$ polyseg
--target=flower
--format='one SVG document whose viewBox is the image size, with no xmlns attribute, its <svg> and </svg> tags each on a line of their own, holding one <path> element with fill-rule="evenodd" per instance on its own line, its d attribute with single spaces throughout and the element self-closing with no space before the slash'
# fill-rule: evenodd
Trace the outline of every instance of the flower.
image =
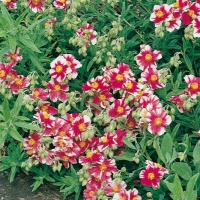
<svg viewBox="0 0 200 200">
<path fill-rule="evenodd" d="M 149 68 L 151 67 L 148 68 L 144 71 L 141 73 L 141 79 L 144 83 L 148 83 L 151 87 L 152 90 L 156 90 L 156 89 L 165 87 L 166 86 L 162 83 L 160 83 L 160 74 L 158 70 L 153 68 Z"/>
<path fill-rule="evenodd" d="M 168 126 L 172 121 L 171 117 L 168 115 L 167 114 L 162 108 L 157 108 L 159 109 L 152 110 L 148 112 L 146 116 L 146 120 L 148 124 L 148 131 L 152 134 L 156 134 L 160 135 L 164 134 L 165 130 L 166 130 L 166 126 Z"/>
<path fill-rule="evenodd" d="M 188 90 L 190 97 L 195 99 L 200 92 L 200 77 L 196 77 L 193 75 L 186 75 L 184 78 L 184 79 L 188 86 Z"/>
<path fill-rule="evenodd" d="M 89 182 L 86 186 L 86 188 L 83 192 L 84 197 L 88 200 L 97 200 L 97 191 L 100 189 L 99 184 L 94 184 L 93 182 L 93 184 Z"/>
<path fill-rule="evenodd" d="M 155 61 L 161 59 L 162 57 L 161 51 L 157 51 L 157 50 L 152 51 L 152 48 L 148 45 L 144 45 L 144 47 L 142 47 L 140 53 L 135 57 L 137 65 L 139 65 L 139 69 L 143 71 L 147 69 L 149 67 L 153 68 L 157 67 L 157 65 Z"/>
<path fill-rule="evenodd" d="M 199 16 L 200 16 L 200 4 L 195 2 L 194 3 L 190 2 L 189 4 L 189 8 L 184 12 L 182 14 L 182 21 L 184 25 L 188 25 L 192 23 L 193 19 L 194 19 Z"/>
<path fill-rule="evenodd" d="M 95 176 L 94 177 L 99 179 L 101 182 L 106 181 L 110 178 L 112 172 L 113 173 L 117 171 L 117 169 L 116 164 L 114 159 L 106 159 L 104 156 L 103 159 L 99 162 L 101 163 L 94 163 L 94 165 L 89 168 L 88 171 L 91 175 L 91 176 Z"/>
<path fill-rule="evenodd" d="M 189 2 L 191 1 L 187 0 L 175 0 L 177 1 L 172 4 L 172 6 L 173 10 L 177 11 L 182 13 L 182 12 L 186 11 L 189 7 Z"/>
<path fill-rule="evenodd" d="M 66 0 L 54 0 L 53 5 L 57 8 L 59 9 L 66 10 L 68 1 Z"/>
<path fill-rule="evenodd" d="M 128 190 L 129 198 L 131 200 L 142 200 L 141 196 L 138 195 L 138 190 L 135 188 L 131 189 L 133 190 Z"/>
<path fill-rule="evenodd" d="M 34 88 L 32 92 L 33 93 L 29 95 L 30 97 L 31 98 L 36 100 L 40 100 L 39 99 L 44 101 L 45 100 L 47 99 L 48 95 L 48 93 L 45 89 L 41 88 Z"/>
<path fill-rule="evenodd" d="M 12 83 L 11 81 L 10 88 L 13 94 L 17 94 L 20 89 L 22 89 L 27 88 L 30 84 L 30 80 L 26 77 L 25 77 L 22 75 L 17 75 L 14 80 Z"/>
<path fill-rule="evenodd" d="M 33 133 L 31 134 L 30 134 L 28 138 L 24 138 L 24 142 L 23 144 L 25 148 L 26 151 L 27 149 L 27 153 L 30 155 L 34 154 L 32 153 L 37 153 L 39 145 L 40 145 L 41 138 L 41 134 L 37 133 Z"/>
<path fill-rule="evenodd" d="M 161 4 L 163 5 L 155 5 L 154 8 L 154 12 L 152 13 L 150 17 L 150 21 L 154 22 L 156 27 L 157 27 L 164 22 L 166 22 L 171 20 L 172 16 L 171 11 L 172 13 L 172 8 L 171 6 L 166 4 Z"/>
<path fill-rule="evenodd" d="M 108 112 L 108 116 L 114 118 L 122 117 L 123 116 L 127 116 L 130 112 L 131 110 L 129 106 L 125 104 L 123 99 L 115 99 L 111 106 L 110 107 L 109 111 Z"/>
<path fill-rule="evenodd" d="M 47 86 L 49 91 L 49 99 L 50 97 L 51 101 L 56 102 L 58 100 L 63 101 L 67 100 L 66 91 L 70 90 L 69 89 L 69 88 L 68 84 L 62 84 L 57 81 L 58 80 L 52 79 L 48 82 Z"/>
<path fill-rule="evenodd" d="M 196 17 L 198 18 L 195 18 L 192 22 L 194 29 L 193 36 L 196 37 L 200 37 L 200 17 Z"/>
<path fill-rule="evenodd" d="M 121 183 L 116 182 L 116 180 L 112 180 L 108 182 L 108 183 L 104 188 L 105 194 L 109 196 L 112 195 L 116 194 L 114 193 L 119 193 L 121 191 L 125 190 L 127 185 L 126 184 L 124 181 L 119 182 Z"/>
<path fill-rule="evenodd" d="M 21 54 L 19 54 L 19 48 L 16 48 L 14 52 L 15 53 L 10 52 L 6 53 L 5 56 L 10 59 L 11 63 L 14 65 L 15 65 L 23 59 L 21 58 L 23 58 Z"/>
<path fill-rule="evenodd" d="M 17 0 L 0 0 L 10 9 L 17 9 Z"/>
<path fill-rule="evenodd" d="M 160 168 L 149 166 L 148 167 L 140 172 L 139 176 L 141 180 L 141 184 L 144 186 L 146 186 L 151 187 L 158 188 L 160 184 L 160 180 L 163 176 L 159 169 Z"/>
<path fill-rule="evenodd" d="M 175 30 L 176 28 L 177 30 L 180 29 L 181 23 L 181 13 L 179 12 L 174 12 L 173 11 L 171 20 L 166 23 L 165 26 L 166 24 L 166 30 L 169 32 L 171 32 Z"/>
<path fill-rule="evenodd" d="M 31 10 L 35 13 L 39 12 L 43 12 L 44 11 L 44 7 L 43 3 L 47 1 L 45 0 L 28 0 L 28 4 Z"/>
<path fill-rule="evenodd" d="M 91 24 L 86 24 L 88 25 L 84 26 L 77 30 L 76 31 L 77 36 L 83 38 L 86 46 L 87 48 L 90 44 L 95 45 L 97 42 L 97 38 L 96 40 L 97 33 L 94 29 Z"/>
</svg>

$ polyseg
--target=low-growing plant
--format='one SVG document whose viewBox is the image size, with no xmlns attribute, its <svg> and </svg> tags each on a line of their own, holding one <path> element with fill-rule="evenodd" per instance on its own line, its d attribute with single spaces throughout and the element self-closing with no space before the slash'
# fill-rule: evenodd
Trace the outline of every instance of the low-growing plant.
<svg viewBox="0 0 200 200">
<path fill-rule="evenodd" d="M 16 172 L 32 173 L 34 181 L 31 187 L 35 190 L 47 181 L 59 187 L 65 199 L 71 194 L 75 194 L 75 200 L 82 198 L 89 200 L 129 200 L 152 199 L 196 200 L 200 195 L 200 144 L 199 140 L 200 132 L 200 53 L 199 49 L 200 25 L 200 1 L 180 0 L 155 1 L 147 0 L 95 0 L 23 0 L 19 1 L 13 0 L 1 1 L 0 27 L 0 97 L 2 101 L 0 108 L 0 146 L 1 150 L 0 165 L 0 171 L 10 169 L 9 180 L 13 182 Z"/>
</svg>

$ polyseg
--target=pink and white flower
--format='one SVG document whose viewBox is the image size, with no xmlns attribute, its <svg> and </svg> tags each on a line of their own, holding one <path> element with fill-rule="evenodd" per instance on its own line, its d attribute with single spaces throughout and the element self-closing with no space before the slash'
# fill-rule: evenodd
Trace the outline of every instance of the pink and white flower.
<svg viewBox="0 0 200 200">
<path fill-rule="evenodd" d="M 193 75 L 186 75 L 184 78 L 184 79 L 188 86 L 188 90 L 190 97 L 195 99 L 200 92 L 200 77 L 196 77 Z"/>
<path fill-rule="evenodd" d="M 135 57 L 137 65 L 139 66 L 139 69 L 143 71 L 147 69 L 148 67 L 155 68 L 157 67 L 156 60 L 158 60 L 162 58 L 162 56 L 161 51 L 157 51 L 157 50 L 152 51 L 152 48 L 148 45 L 144 45 L 141 49 L 140 53 Z"/>
<path fill-rule="evenodd" d="M 46 2 L 46 0 L 28 0 L 28 4 L 31 10 L 35 13 L 39 12 L 43 12 L 44 10 L 44 2 Z"/>
<path fill-rule="evenodd" d="M 146 120 L 148 124 L 148 131 L 152 134 L 156 134 L 160 136 L 160 135 L 164 134 L 165 130 L 166 130 L 166 126 L 168 126 L 172 121 L 171 117 L 161 108 L 153 110 L 152 110 L 148 112 L 146 116 Z"/>
</svg>

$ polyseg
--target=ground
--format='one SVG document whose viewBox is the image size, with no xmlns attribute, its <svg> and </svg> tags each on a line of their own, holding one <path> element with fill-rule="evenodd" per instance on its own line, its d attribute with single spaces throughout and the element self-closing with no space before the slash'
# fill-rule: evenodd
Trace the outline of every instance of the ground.
<svg viewBox="0 0 200 200">
<path fill-rule="evenodd" d="M 63 200 L 63 194 L 59 192 L 59 187 L 54 186 L 50 183 L 47 182 L 38 188 L 36 191 L 32 192 L 32 187 L 30 187 L 34 181 L 32 177 L 21 173 L 17 175 L 12 183 L 9 182 L 8 178 L 8 174 L 5 172 L 1 172 L 0 175 L 0 200 Z M 73 200 L 75 199 L 73 195 L 71 196 L 66 198 L 66 200 Z"/>
</svg>

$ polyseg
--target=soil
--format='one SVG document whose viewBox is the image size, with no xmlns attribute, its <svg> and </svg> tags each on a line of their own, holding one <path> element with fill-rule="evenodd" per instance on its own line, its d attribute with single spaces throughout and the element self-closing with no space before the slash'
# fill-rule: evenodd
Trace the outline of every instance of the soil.
<svg viewBox="0 0 200 200">
<path fill-rule="evenodd" d="M 8 174 L 5 172 L 1 172 L 0 175 L 0 200 L 63 200 L 63 194 L 59 192 L 59 187 L 57 187 L 48 182 L 46 182 L 37 189 L 36 191 L 32 192 L 32 187 L 30 187 L 34 181 L 32 177 L 25 174 L 21 173 L 17 175 L 16 176 L 13 182 L 10 183 L 8 179 Z M 66 200 L 73 200 L 75 199 L 73 195 L 67 197 Z"/>
</svg>

